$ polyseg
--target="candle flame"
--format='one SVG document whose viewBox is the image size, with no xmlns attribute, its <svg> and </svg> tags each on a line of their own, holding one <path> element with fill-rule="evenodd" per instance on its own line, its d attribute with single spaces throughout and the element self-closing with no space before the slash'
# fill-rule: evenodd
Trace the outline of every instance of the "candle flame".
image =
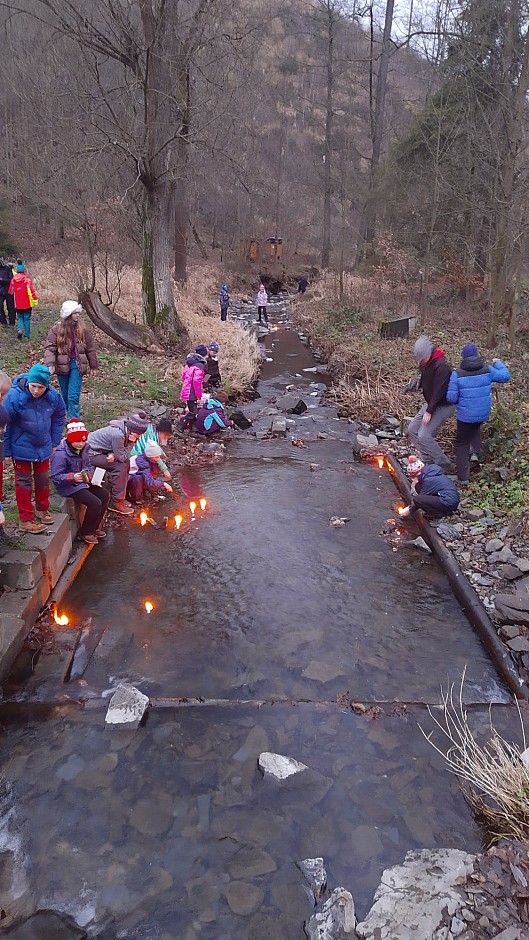
<svg viewBox="0 0 529 940">
<path fill-rule="evenodd" d="M 65 626 L 69 624 L 69 618 L 64 614 L 59 616 L 56 610 L 54 612 L 54 619 L 57 625 L 61 626 Z"/>
<path fill-rule="evenodd" d="M 203 512 L 205 510 L 207 505 L 207 502 L 206 498 L 201 498 L 200 501 L 200 507 Z"/>
<path fill-rule="evenodd" d="M 189 507 L 192 515 L 194 516 L 196 508 L 196 502 L 192 501 L 189 503 Z"/>
<path fill-rule="evenodd" d="M 407 508 L 408 507 L 400 506 L 398 508 L 398 513 L 399 515 L 403 515 L 406 512 Z"/>
<path fill-rule="evenodd" d="M 147 600 L 146 600 L 144 605 L 145 607 L 146 612 L 149 614 L 153 611 L 154 607 L 154 605 L 151 601 Z"/>
<path fill-rule="evenodd" d="M 175 515 L 175 525 L 178 530 L 182 524 L 183 518 L 181 515 Z"/>
<path fill-rule="evenodd" d="M 142 511 L 140 514 L 140 521 L 142 526 L 145 526 L 148 520 L 148 516 L 146 512 Z"/>
<path fill-rule="evenodd" d="M 382 457 L 379 457 L 378 460 L 378 465 L 380 469 L 382 469 L 384 465 L 384 461 Z"/>
</svg>

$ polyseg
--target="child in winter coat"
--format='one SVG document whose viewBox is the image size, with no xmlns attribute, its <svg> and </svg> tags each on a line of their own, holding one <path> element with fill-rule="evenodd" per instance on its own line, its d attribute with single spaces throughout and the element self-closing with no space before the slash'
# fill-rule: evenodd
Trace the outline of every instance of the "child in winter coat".
<svg viewBox="0 0 529 940">
<path fill-rule="evenodd" d="M 51 477 L 58 494 L 72 499 L 76 504 L 86 506 L 85 513 L 78 536 L 87 544 L 92 545 L 97 544 L 99 539 L 104 538 L 106 534 L 102 527 L 110 496 L 108 490 L 91 482 L 94 470 L 90 458 L 90 452 L 87 446 L 88 432 L 84 424 L 77 420 L 68 422 L 66 436 L 51 456 Z"/>
<path fill-rule="evenodd" d="M 186 361 L 182 374 L 183 385 L 180 395 L 181 400 L 187 404 L 187 411 L 180 423 L 180 430 L 187 430 L 196 422 L 197 403 L 202 398 L 203 392 L 203 383 L 206 365 L 207 348 L 203 345 L 199 345 L 195 348 L 195 352 L 188 355 Z"/>
<path fill-rule="evenodd" d="M 205 389 L 208 393 L 214 390 L 222 387 L 222 380 L 218 360 L 219 344 L 213 340 L 208 343 L 206 363 L 206 372 L 204 380 Z"/>
<path fill-rule="evenodd" d="M 15 494 L 19 515 L 19 531 L 35 534 L 42 533 L 54 520 L 49 511 L 49 475 L 50 457 L 61 440 L 65 415 L 65 407 L 61 395 L 50 386 L 51 376 L 47 366 L 37 363 L 26 373 L 16 377 L 4 401 L 4 405 L 8 415 L 8 422 L 5 434 L 5 455 L 13 458 L 15 481 Z M 35 510 L 32 503 L 32 476 L 34 481 L 35 497 Z"/>
<path fill-rule="evenodd" d="M 256 298 L 256 302 L 258 315 L 258 322 L 262 322 L 262 315 L 264 315 L 265 322 L 268 323 L 267 310 L 268 300 L 268 296 L 265 287 L 261 282 Z"/>
<path fill-rule="evenodd" d="M 28 341 L 30 338 L 30 328 L 32 308 L 38 304 L 37 296 L 32 281 L 26 273 L 26 265 L 19 259 L 16 265 L 15 273 L 10 284 L 8 293 L 14 296 L 14 300 L 18 321 L 17 335 L 20 340 L 24 336 Z"/>
<path fill-rule="evenodd" d="M 219 301 L 222 322 L 227 320 L 228 309 L 230 305 L 230 298 L 227 284 L 223 284 L 219 293 L 218 299 Z"/>
<path fill-rule="evenodd" d="M 219 431 L 230 429 L 230 423 L 225 413 L 222 403 L 211 396 L 208 401 L 201 405 L 198 411 L 196 419 L 196 428 L 199 434 L 210 436 Z"/>
<path fill-rule="evenodd" d="M 425 463 L 437 464 L 446 472 L 453 472 L 450 460 L 436 439 L 437 434 L 442 426 L 454 414 L 454 406 L 447 401 L 446 393 L 450 377 L 450 367 L 442 350 L 435 347 L 430 338 L 424 335 L 417 339 L 414 346 L 414 355 L 420 367 L 420 380 L 412 379 L 405 388 L 405 392 L 412 392 L 421 389 L 425 399 L 425 403 L 409 424 L 408 434 L 413 445 Z"/>
<path fill-rule="evenodd" d="M 131 515 L 134 511 L 132 506 L 125 498 L 129 474 L 131 449 L 141 435 L 146 431 L 148 423 L 144 413 L 131 414 L 128 418 L 114 420 L 107 426 L 89 433 L 88 442 L 92 466 L 101 468 L 109 472 L 111 480 L 111 501 L 108 510 L 124 515 Z"/>
<path fill-rule="evenodd" d="M 5 428 L 8 422 L 8 415 L 2 403 L 11 387 L 11 380 L 7 373 L 0 371 L 0 505 L 4 499 L 3 490 L 4 453 L 4 442 Z"/>
<path fill-rule="evenodd" d="M 168 492 L 173 492 L 173 486 L 159 478 L 158 461 L 162 453 L 161 447 L 153 441 L 148 441 L 145 446 L 144 453 L 132 458 L 131 463 L 127 489 L 127 494 L 132 503 L 136 503 L 141 499 L 145 490 L 154 493 L 164 489 Z"/>
<path fill-rule="evenodd" d="M 460 368 L 451 372 L 446 398 L 449 402 L 457 405 L 456 462 L 457 481 L 464 484 L 468 482 L 470 450 L 479 458 L 481 447 L 480 425 L 489 418 L 492 405 L 492 382 L 505 383 L 511 378 L 508 369 L 500 359 L 494 357 L 491 365 L 484 363 L 476 345 L 471 343 L 463 348 Z"/>
<path fill-rule="evenodd" d="M 401 518 L 421 509 L 427 517 L 438 518 L 449 515 L 457 510 L 460 497 L 456 486 L 443 472 L 439 466 L 432 464 L 424 466 L 417 472 L 408 464 L 408 472 L 411 477 L 415 476 L 414 494 L 410 506 L 400 513 Z M 422 462 L 415 459 L 416 466 Z"/>
<path fill-rule="evenodd" d="M 171 421 L 167 418 L 161 418 L 156 426 L 151 423 L 147 426 L 147 429 L 136 442 L 131 451 L 131 458 L 144 454 L 146 445 L 150 441 L 159 445 L 161 449 L 161 454 L 158 460 L 158 467 L 165 479 L 170 481 L 171 475 L 166 463 L 167 459 L 163 449 L 167 444 L 172 432 L 172 428 Z"/>
<path fill-rule="evenodd" d="M 95 342 L 91 331 L 84 327 L 79 318 L 84 309 L 75 301 L 64 301 L 60 311 L 60 319 L 50 330 L 46 340 L 44 352 L 44 361 L 52 373 L 57 375 L 62 395 L 66 405 L 69 418 L 80 418 L 80 396 L 83 378 L 89 371 L 95 378 L 98 368 L 98 362 Z"/>
</svg>

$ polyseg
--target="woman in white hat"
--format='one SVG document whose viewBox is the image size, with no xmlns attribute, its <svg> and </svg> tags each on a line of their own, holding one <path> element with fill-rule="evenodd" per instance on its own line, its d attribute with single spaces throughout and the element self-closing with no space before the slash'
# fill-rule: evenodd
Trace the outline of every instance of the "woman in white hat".
<svg viewBox="0 0 529 940">
<path fill-rule="evenodd" d="M 52 374 L 57 374 L 62 396 L 66 405 L 69 420 L 80 417 L 80 396 L 83 376 L 87 374 L 89 369 L 93 376 L 97 375 L 98 363 L 95 343 L 92 333 L 78 320 L 83 309 L 76 301 L 67 300 L 62 304 L 59 321 L 52 327 L 47 336 L 44 352 L 44 361 Z"/>
</svg>

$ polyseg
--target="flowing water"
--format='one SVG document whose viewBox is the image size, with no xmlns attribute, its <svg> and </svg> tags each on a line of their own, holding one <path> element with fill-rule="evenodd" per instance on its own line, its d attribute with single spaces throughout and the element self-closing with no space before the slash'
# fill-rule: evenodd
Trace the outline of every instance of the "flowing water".
<svg viewBox="0 0 529 940">
<path fill-rule="evenodd" d="M 39 668 L 0 711 L 3 729 L 4 807 L 0 844 L 4 860 L 3 907 L 26 915 L 40 907 L 68 912 L 96 938 L 247 940 L 300 938 L 312 908 L 295 860 L 323 855 L 331 888 L 342 884 L 353 892 L 360 914 L 365 913 L 384 867 L 399 862 L 410 847 L 446 846 L 477 850 L 481 836 L 453 779 L 421 734 L 417 723 L 433 726 L 423 703 L 439 703 L 439 692 L 466 672 L 465 696 L 480 723 L 488 720 L 488 703 L 507 703 L 510 699 L 435 561 L 404 545 L 407 535 L 390 542 L 382 533 L 398 499 L 388 472 L 353 462 L 349 422 L 323 403 L 311 353 L 292 330 L 275 328 L 264 340 L 267 358 L 259 385 L 260 399 L 244 408 L 259 435 L 238 431 L 221 465 L 182 473 L 184 521 L 180 530 L 163 527 L 163 517 L 177 510 L 169 499 L 151 511 L 158 528 L 128 520 L 93 551 L 62 605 L 75 623 L 90 617 L 104 633 L 82 681 L 62 686 L 52 668 Z M 104 730 L 105 695 L 125 678 L 158 702 L 137 731 Z M 261 440 L 259 432 L 269 427 L 275 398 L 294 383 L 310 405 L 285 439 Z M 279 787 L 259 775 L 256 757 L 267 749 L 303 760 L 311 772 Z M 367 715 L 356 715 L 342 703 L 348 699 L 367 703 Z M 203 495 L 209 503 L 192 518 L 186 503 Z M 351 518 L 342 528 L 329 526 L 332 515 Z M 292 446 L 292 432 L 307 446 Z M 155 605 L 152 614 L 145 613 L 146 598 Z M 74 699 L 90 700 L 83 710 Z M 196 699 L 220 700 L 201 706 Z"/>
</svg>

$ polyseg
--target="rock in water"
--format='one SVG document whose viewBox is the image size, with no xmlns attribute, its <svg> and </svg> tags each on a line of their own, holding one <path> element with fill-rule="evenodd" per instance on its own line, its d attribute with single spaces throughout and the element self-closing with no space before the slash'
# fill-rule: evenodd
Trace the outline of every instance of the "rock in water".
<svg viewBox="0 0 529 940">
<path fill-rule="evenodd" d="M 329 524 L 333 527 L 340 527 L 345 525 L 351 519 L 348 517 L 338 517 L 334 516 L 330 518 Z"/>
<path fill-rule="evenodd" d="M 105 719 L 106 724 L 121 725 L 125 725 L 130 728 L 138 726 L 149 703 L 149 698 L 133 686 L 126 684 L 120 684 L 110 700 Z"/>
<path fill-rule="evenodd" d="M 3 935 L 11 937 L 11 940 L 86 940 L 87 933 L 68 915 L 48 910 L 40 910 L 2 932 Z"/>
<path fill-rule="evenodd" d="M 420 536 L 415 539 L 407 541 L 405 544 L 415 547 L 428 554 L 432 553 L 430 548 L 424 539 Z"/>
<path fill-rule="evenodd" d="M 337 887 L 322 907 L 321 911 L 313 915 L 305 926 L 305 932 L 308 940 L 344 940 L 349 937 L 353 940 L 355 933 L 355 926 L 356 922 L 354 902 L 351 893 L 342 887 Z"/>
<path fill-rule="evenodd" d="M 233 412 L 229 416 L 229 420 L 233 422 L 236 426 L 243 430 L 245 430 L 251 427 L 252 423 L 244 414 L 242 411 L 238 410 Z"/>
<path fill-rule="evenodd" d="M 287 429 L 287 419 L 281 416 L 275 416 L 272 421 L 271 426 L 271 432 L 274 434 L 279 434 L 285 436 Z"/>
<path fill-rule="evenodd" d="M 263 775 L 273 776 L 276 780 L 282 780 L 302 771 L 308 770 L 308 766 L 294 759 L 270 752 L 262 752 L 259 757 L 258 761 L 259 767 Z"/>
<path fill-rule="evenodd" d="M 297 395 L 293 394 L 289 394 L 278 399 L 276 402 L 277 407 L 283 411 L 299 415 L 307 410 L 307 404 Z"/>
<path fill-rule="evenodd" d="M 316 858 L 303 860 L 297 863 L 298 867 L 303 874 L 306 880 L 310 886 L 317 901 L 325 890 L 327 882 L 327 876 L 323 858 Z"/>
<path fill-rule="evenodd" d="M 444 914 L 451 916 L 462 907 L 462 896 L 457 887 L 461 879 L 472 873 L 475 857 L 457 849 L 427 849 L 407 852 L 403 865 L 398 865 L 383 872 L 381 882 L 375 893 L 373 905 L 365 920 L 357 925 L 356 932 L 358 937 L 364 940 L 408 940 L 412 934 L 415 940 L 432 940 L 438 928 L 445 923 Z"/>
</svg>

